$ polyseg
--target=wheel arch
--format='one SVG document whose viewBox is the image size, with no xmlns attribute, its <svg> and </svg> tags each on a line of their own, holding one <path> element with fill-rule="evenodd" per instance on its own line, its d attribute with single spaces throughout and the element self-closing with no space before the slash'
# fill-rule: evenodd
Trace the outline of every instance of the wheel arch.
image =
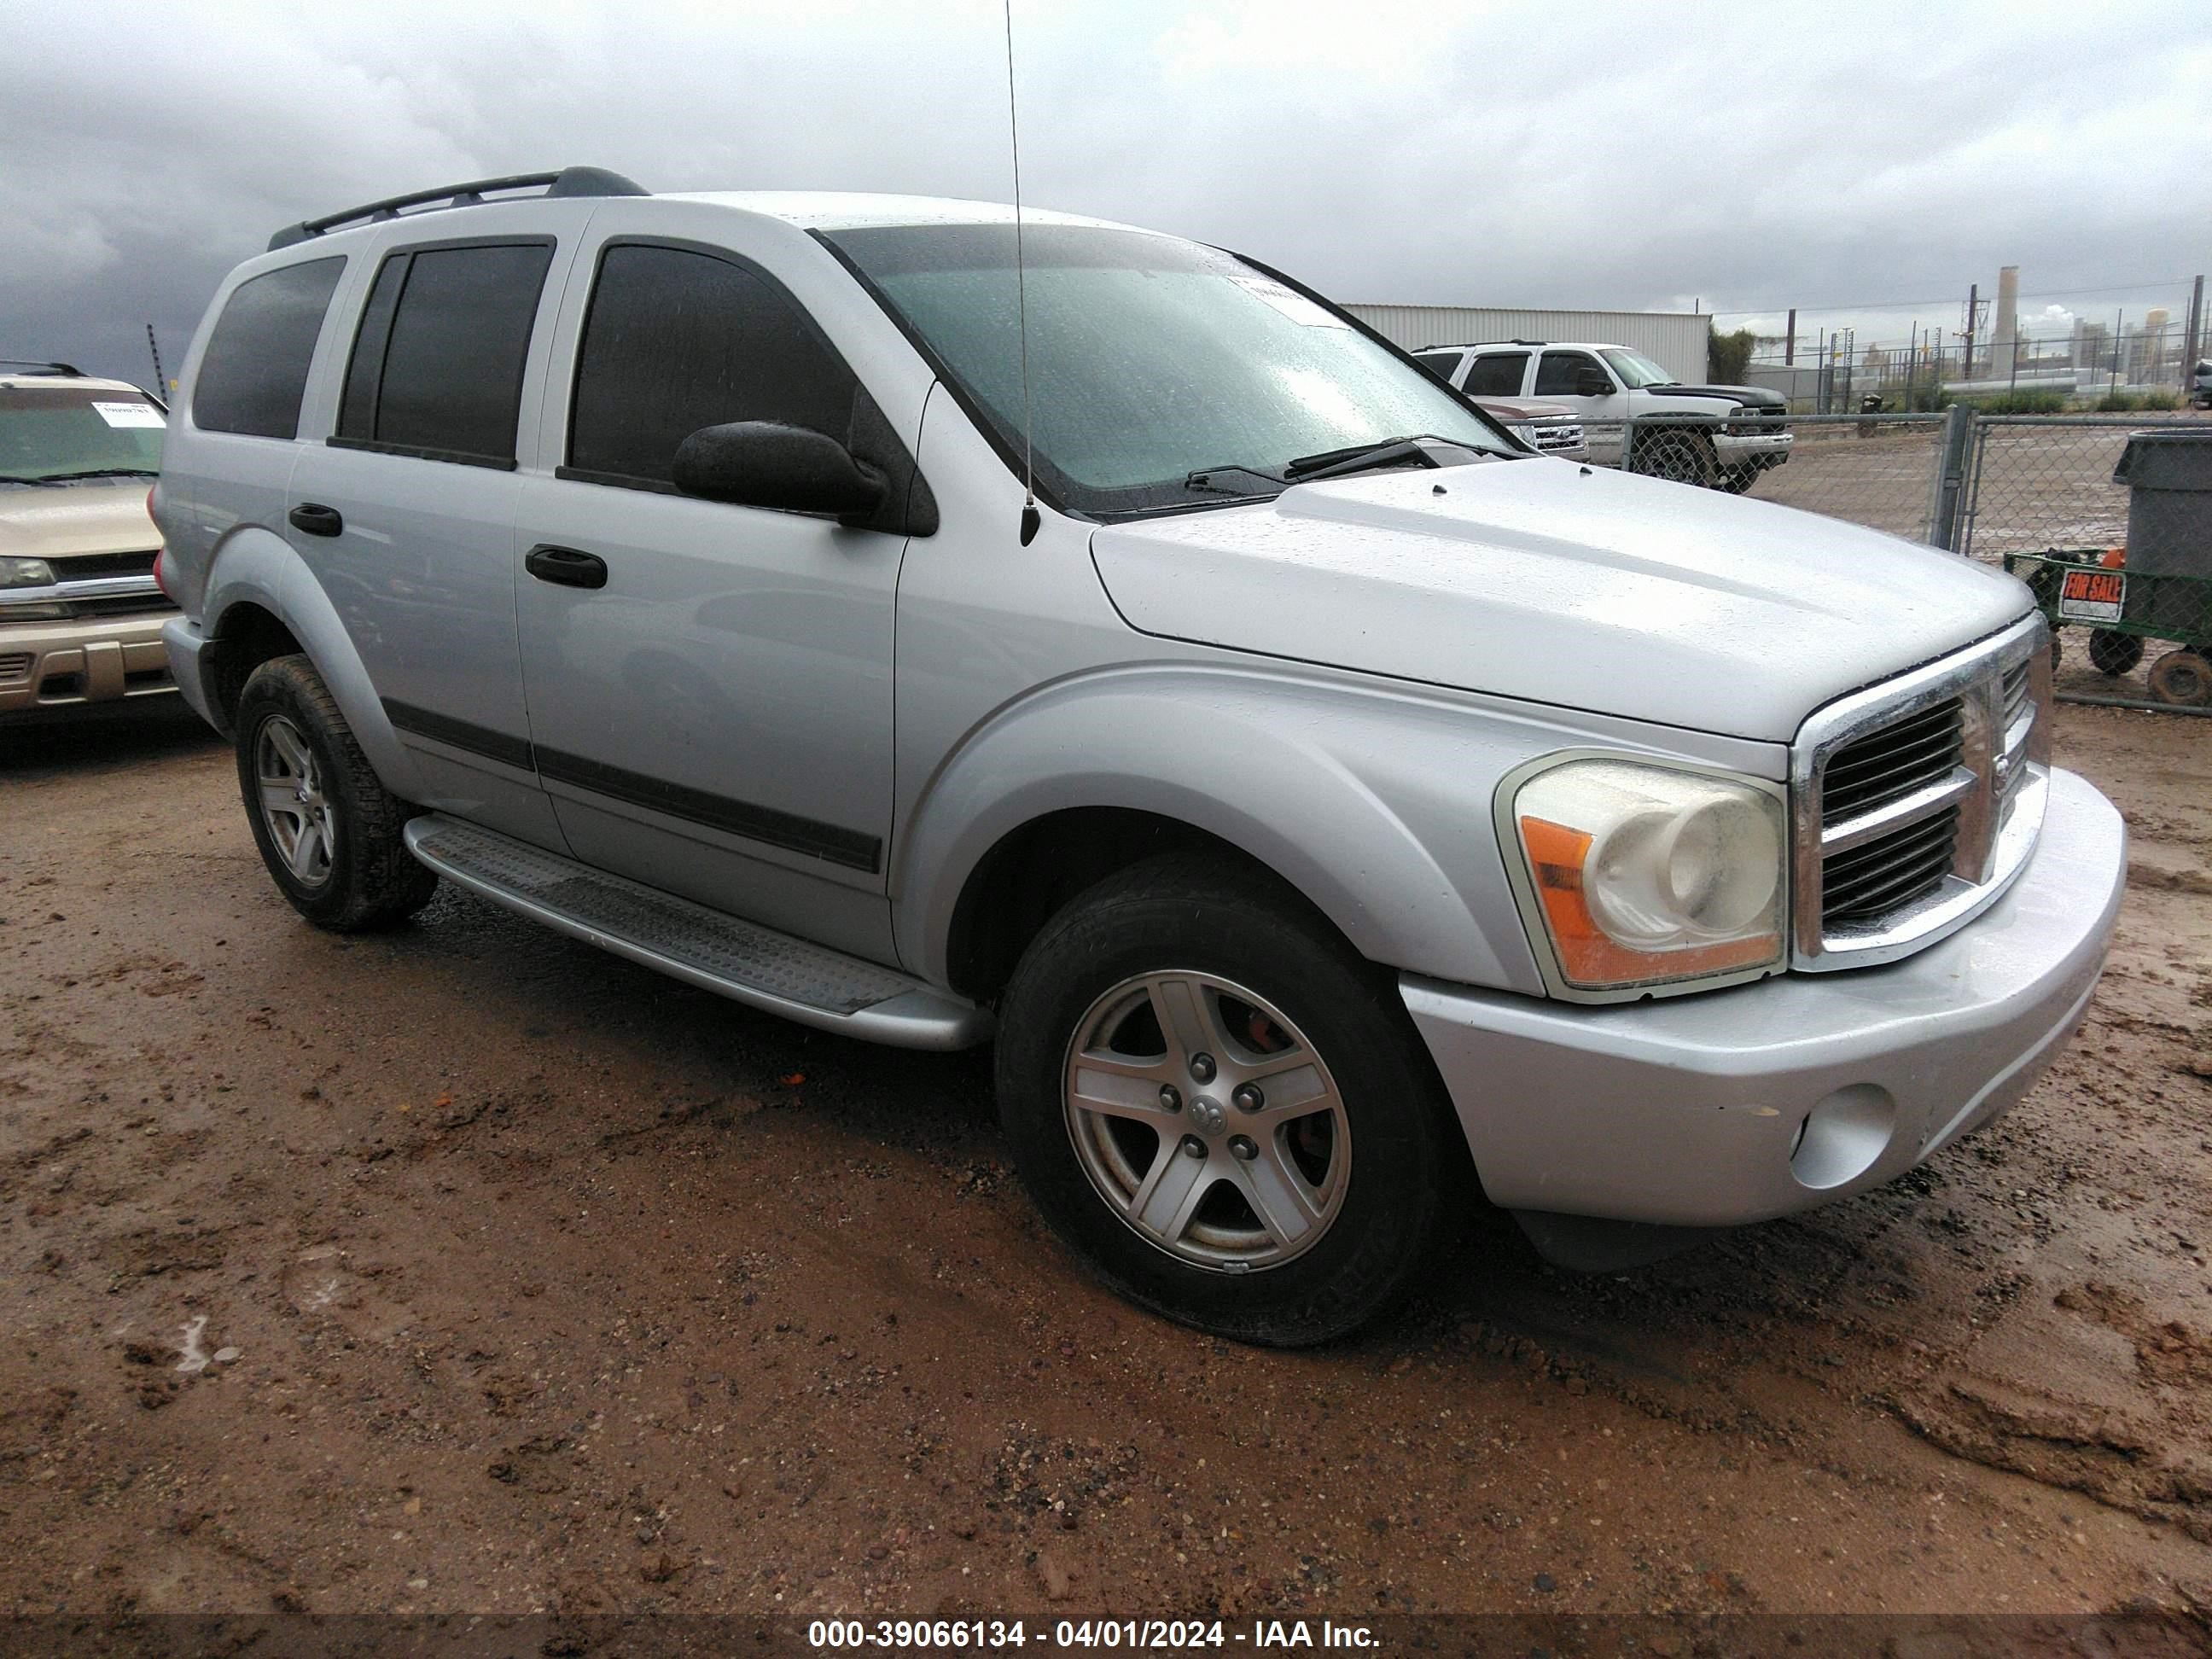
<svg viewBox="0 0 2212 1659">
<path fill-rule="evenodd" d="M 321 677 L 384 787 L 404 799 L 421 799 L 422 782 L 387 716 L 357 648 L 319 580 L 286 541 L 258 526 L 236 531 L 219 546 L 211 562 L 201 622 L 209 643 L 201 651 L 200 669 L 210 706 L 228 736 L 239 693 L 256 666 L 276 657 L 296 653 L 306 655 Z"/>
<path fill-rule="evenodd" d="M 940 767 L 896 841 L 890 889 L 900 957 L 913 972 L 980 999 L 993 996 L 1037 927 L 1072 893 L 1156 852 L 1197 847 L 1265 873 L 1324 919 L 1360 956 L 1385 967 L 1540 995 L 1542 984 L 1494 846 L 1480 756 L 1471 752 L 1465 718 L 1299 681 L 1158 668 L 1117 672 L 1048 689 L 988 721 Z M 1525 732 L 1511 753 L 1525 757 Z"/>
</svg>

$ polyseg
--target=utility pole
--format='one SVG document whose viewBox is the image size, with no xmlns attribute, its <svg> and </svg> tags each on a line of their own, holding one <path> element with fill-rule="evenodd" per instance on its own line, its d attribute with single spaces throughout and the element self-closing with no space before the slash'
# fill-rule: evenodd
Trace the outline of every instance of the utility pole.
<svg viewBox="0 0 2212 1659">
<path fill-rule="evenodd" d="M 1977 320 L 1978 287 L 1978 283 L 1971 284 L 1966 310 L 1966 325 L 1962 338 L 1962 380 L 1971 380 L 1972 377 L 1972 354 Z"/>
<path fill-rule="evenodd" d="M 2204 319 L 2203 306 L 2204 276 L 2201 274 L 2195 277 L 2186 314 L 2180 368 L 2180 379 L 2185 388 L 2191 385 L 2195 364 L 2201 354 L 2201 330 Z"/>
<path fill-rule="evenodd" d="M 1784 367 L 1793 366 L 1796 330 L 1796 309 L 1793 307 L 1788 310 L 1784 344 Z M 2196 313 L 2191 309 L 2191 320 L 2192 339 Z M 2201 292 L 2202 277 L 2199 281 Z"/>
</svg>

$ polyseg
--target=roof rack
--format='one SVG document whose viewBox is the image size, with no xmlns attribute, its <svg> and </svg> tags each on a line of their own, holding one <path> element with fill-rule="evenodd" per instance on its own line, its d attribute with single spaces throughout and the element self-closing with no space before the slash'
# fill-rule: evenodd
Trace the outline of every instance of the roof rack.
<svg viewBox="0 0 2212 1659">
<path fill-rule="evenodd" d="M 624 175 L 594 167 L 572 167 L 552 172 L 487 179 L 386 198 L 285 228 L 270 237 L 268 252 L 290 246 L 356 222 L 377 222 L 400 217 L 404 210 L 483 205 L 486 193 L 541 188 L 544 198 L 643 196 L 650 193 Z"/>
<path fill-rule="evenodd" d="M 70 363 L 54 361 L 0 359 L 0 369 L 5 369 L 11 366 L 37 375 L 56 375 L 82 377 L 84 372 Z"/>
<path fill-rule="evenodd" d="M 1446 349 L 1469 349 L 1503 345 L 1534 347 L 1542 347 L 1552 343 L 1546 341 L 1516 338 L 1506 341 L 1495 340 L 1452 343 L 1437 343 L 1413 349 L 1418 351 L 1429 351 Z"/>
</svg>

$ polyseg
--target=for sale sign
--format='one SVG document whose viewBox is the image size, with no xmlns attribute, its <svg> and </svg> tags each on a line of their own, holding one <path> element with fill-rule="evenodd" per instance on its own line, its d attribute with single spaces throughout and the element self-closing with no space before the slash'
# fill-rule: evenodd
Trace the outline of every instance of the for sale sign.
<svg viewBox="0 0 2212 1659">
<path fill-rule="evenodd" d="M 2064 575 L 2058 607 L 2062 619 L 2108 623 L 2120 620 L 2126 575 L 2121 571 L 2100 568 L 2069 570 Z"/>
</svg>

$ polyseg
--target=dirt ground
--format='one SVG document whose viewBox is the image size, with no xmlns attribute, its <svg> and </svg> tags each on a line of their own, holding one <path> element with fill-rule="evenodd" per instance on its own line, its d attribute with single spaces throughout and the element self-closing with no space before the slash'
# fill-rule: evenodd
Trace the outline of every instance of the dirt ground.
<svg viewBox="0 0 2212 1659">
<path fill-rule="evenodd" d="M 2137 840 L 2119 944 L 2085 1031 L 2022 1107 L 1893 1187 L 1628 1275 L 1583 1279 L 1545 1268 L 1498 1217 L 1480 1216 L 1409 1310 L 1347 1346 L 1291 1355 L 1203 1340 L 1131 1310 L 1090 1282 L 1042 1231 L 1005 1163 L 981 1056 L 925 1057 L 853 1045 L 744 1011 L 447 892 L 404 931 L 344 941 L 296 921 L 255 860 L 226 751 L 175 706 L 9 744 L 0 772 L 0 1269 L 12 1335 L 0 1349 L 0 1611 L 941 1612 L 2057 1611 L 2152 1607 L 2212 1615 L 2212 727 L 2182 717 L 2065 708 L 2057 748 L 2123 805 Z"/>
</svg>

